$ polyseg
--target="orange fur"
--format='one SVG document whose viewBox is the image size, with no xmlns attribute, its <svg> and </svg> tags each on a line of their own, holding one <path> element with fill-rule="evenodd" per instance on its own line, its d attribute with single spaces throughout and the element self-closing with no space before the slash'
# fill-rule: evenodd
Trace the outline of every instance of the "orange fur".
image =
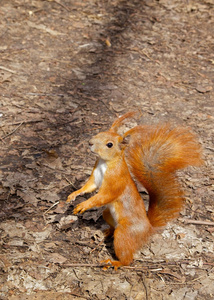
<svg viewBox="0 0 214 300">
<path fill-rule="evenodd" d="M 179 185 L 175 172 L 178 170 L 188 166 L 198 166 L 203 163 L 201 156 L 201 148 L 195 138 L 195 137 L 188 129 L 179 127 L 172 129 L 169 124 L 153 126 L 138 126 L 126 132 L 125 136 L 131 135 L 129 145 L 126 149 L 126 160 L 131 172 L 138 182 L 140 182 L 147 190 L 149 194 L 149 204 L 148 217 L 153 227 L 165 226 L 167 222 L 177 216 L 181 209 L 183 204 L 183 193 Z"/>
<path fill-rule="evenodd" d="M 175 174 L 176 170 L 183 168 L 189 165 L 198 165 L 202 163 L 201 154 L 201 150 L 192 133 L 187 130 L 182 128 L 170 129 L 170 125 L 146 126 L 138 126 L 131 129 L 122 137 L 116 132 L 125 119 L 132 117 L 135 114 L 131 112 L 124 115 L 115 121 L 109 131 L 100 133 L 91 139 L 92 149 L 99 157 L 96 163 L 89 179 L 83 187 L 68 196 L 67 203 L 75 199 L 78 195 L 91 192 L 99 188 L 98 193 L 75 207 L 73 214 L 82 213 L 86 210 L 94 207 L 107 206 L 103 213 L 103 217 L 110 227 L 106 232 L 106 236 L 114 234 L 114 245 L 115 253 L 119 261 L 113 261 L 109 260 L 105 261 L 106 264 L 110 262 L 115 269 L 122 265 L 128 265 L 132 262 L 134 253 L 140 249 L 154 230 L 154 227 L 164 226 L 168 221 L 178 215 L 183 203 L 183 194 L 180 188 Z M 150 199 L 149 209 L 147 215 L 143 202 L 132 177 L 138 181 L 147 189 Z M 126 136 L 130 136 L 129 144 L 122 148 L 121 143 Z"/>
<path fill-rule="evenodd" d="M 114 133 L 104 132 L 94 137 L 91 141 L 93 143 L 94 151 L 100 155 L 101 159 L 105 159 L 106 169 L 101 186 L 97 194 L 86 201 L 79 204 L 74 210 L 74 214 L 84 211 L 93 207 L 99 207 L 105 205 L 109 206 L 103 215 L 106 221 L 114 231 L 114 247 L 116 255 L 122 265 L 129 265 L 133 259 L 133 254 L 146 242 L 151 230 L 151 226 L 146 215 L 144 204 L 133 180 L 132 179 L 122 153 L 119 147 L 120 136 Z M 106 146 L 110 142 L 114 144 L 110 149 Z M 92 178 L 95 176 L 96 168 L 95 168 L 92 174 Z"/>
</svg>

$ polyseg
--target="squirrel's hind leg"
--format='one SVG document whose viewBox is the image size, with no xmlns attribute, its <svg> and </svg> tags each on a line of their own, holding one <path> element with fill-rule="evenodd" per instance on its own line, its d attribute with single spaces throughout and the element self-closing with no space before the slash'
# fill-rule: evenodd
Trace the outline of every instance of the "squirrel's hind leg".
<svg viewBox="0 0 214 300">
<path fill-rule="evenodd" d="M 114 247 L 115 253 L 121 264 L 122 265 L 126 265 L 126 266 L 130 265 L 133 260 L 133 256 L 139 247 L 136 241 L 136 237 L 129 232 L 129 227 L 125 226 L 119 224 L 115 230 L 114 235 Z"/>
<path fill-rule="evenodd" d="M 103 219 L 107 222 L 110 227 L 104 231 L 104 235 L 106 239 L 107 238 L 111 237 L 114 233 L 115 227 L 115 223 L 110 211 L 109 208 L 106 208 L 103 212 Z"/>
<path fill-rule="evenodd" d="M 132 247 L 134 246 L 134 241 L 132 241 L 130 236 L 129 236 L 124 232 L 127 230 L 120 225 L 115 229 L 114 234 L 114 245 L 115 253 L 119 260 L 120 261 L 113 261 L 110 259 L 108 259 L 100 262 L 103 264 L 104 263 L 103 271 L 104 270 L 106 270 L 112 266 L 113 266 L 115 270 L 124 265 L 130 265 L 133 259 L 134 250 L 136 250 Z"/>
</svg>

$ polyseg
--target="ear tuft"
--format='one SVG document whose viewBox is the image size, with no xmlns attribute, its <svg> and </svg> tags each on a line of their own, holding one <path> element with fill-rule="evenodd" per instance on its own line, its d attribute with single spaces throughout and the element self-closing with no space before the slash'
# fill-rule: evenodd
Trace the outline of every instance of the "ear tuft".
<svg viewBox="0 0 214 300">
<path fill-rule="evenodd" d="M 131 118 L 138 112 L 132 111 L 134 112 L 129 112 L 125 114 L 119 118 L 115 120 L 110 129 L 111 132 L 113 132 L 117 133 L 120 126 L 123 124 L 124 120 L 129 119 L 127 118 Z"/>
</svg>

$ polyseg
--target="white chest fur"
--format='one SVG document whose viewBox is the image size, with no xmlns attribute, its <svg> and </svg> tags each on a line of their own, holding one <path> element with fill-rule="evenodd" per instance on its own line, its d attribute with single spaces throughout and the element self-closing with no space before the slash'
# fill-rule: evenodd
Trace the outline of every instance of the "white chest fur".
<svg viewBox="0 0 214 300">
<path fill-rule="evenodd" d="M 103 178 L 107 168 L 107 166 L 104 160 L 100 159 L 94 171 L 94 173 L 95 183 L 98 188 L 102 185 Z"/>
</svg>

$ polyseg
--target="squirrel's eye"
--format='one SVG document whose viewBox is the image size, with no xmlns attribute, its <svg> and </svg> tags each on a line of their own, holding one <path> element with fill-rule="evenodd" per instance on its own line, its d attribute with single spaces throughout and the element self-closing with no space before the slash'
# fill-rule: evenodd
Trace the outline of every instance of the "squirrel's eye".
<svg viewBox="0 0 214 300">
<path fill-rule="evenodd" d="M 114 143 L 110 142 L 105 145 L 109 148 L 110 148 L 114 145 L 112 144 Z"/>
</svg>

